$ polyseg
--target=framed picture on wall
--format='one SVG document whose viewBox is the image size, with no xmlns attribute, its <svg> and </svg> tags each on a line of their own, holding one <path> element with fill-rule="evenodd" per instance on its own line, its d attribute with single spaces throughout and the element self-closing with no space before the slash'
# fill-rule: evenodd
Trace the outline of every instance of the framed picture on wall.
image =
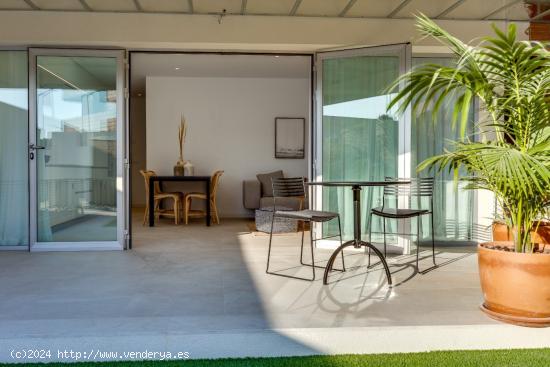
<svg viewBox="0 0 550 367">
<path fill-rule="evenodd" d="M 275 120 L 275 158 L 290 159 L 301 159 L 305 158 L 305 118 L 299 118 L 277 117 Z"/>
</svg>

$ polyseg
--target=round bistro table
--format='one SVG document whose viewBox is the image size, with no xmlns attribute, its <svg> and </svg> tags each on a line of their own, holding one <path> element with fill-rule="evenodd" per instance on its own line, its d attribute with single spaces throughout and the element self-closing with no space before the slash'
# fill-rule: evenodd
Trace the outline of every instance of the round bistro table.
<svg viewBox="0 0 550 367">
<path fill-rule="evenodd" d="M 366 242 L 361 239 L 361 193 L 362 187 L 380 187 L 396 185 L 404 185 L 412 183 L 408 180 L 388 180 L 386 181 L 328 181 L 306 182 L 305 184 L 309 186 L 342 187 L 351 187 L 353 194 L 354 230 L 354 238 L 340 245 L 332 254 L 327 263 L 324 274 L 323 283 L 328 285 L 328 276 L 333 266 L 334 261 L 338 255 L 344 248 L 352 246 L 356 248 L 366 247 L 371 249 L 379 257 L 384 268 L 389 286 L 393 285 L 388 265 L 384 256 L 371 242 Z"/>
</svg>

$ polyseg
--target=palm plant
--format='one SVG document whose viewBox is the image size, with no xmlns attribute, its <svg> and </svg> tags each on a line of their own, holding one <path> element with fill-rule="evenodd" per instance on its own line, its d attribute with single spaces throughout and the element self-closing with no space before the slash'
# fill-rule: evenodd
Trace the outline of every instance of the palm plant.
<svg viewBox="0 0 550 367">
<path fill-rule="evenodd" d="M 456 63 L 451 66 L 424 64 L 410 71 L 395 82 L 393 88 L 404 85 L 390 103 L 389 108 L 398 104 L 402 111 L 410 104 L 413 112 L 433 109 L 434 118 L 448 96 L 452 95 L 457 99 L 453 111 L 452 125 L 461 132 L 459 141 L 455 141 L 443 154 L 427 159 L 418 166 L 418 171 L 433 168 L 437 170 L 450 169 L 458 177 L 459 169 L 464 169 L 469 189 L 484 189 L 492 191 L 504 213 L 508 226 L 513 229 L 515 252 L 532 252 L 534 248 L 530 236 L 532 228 L 546 212 L 550 198 L 550 54 L 542 43 L 521 41 L 516 40 L 516 26 L 511 23 L 505 33 L 493 25 L 495 36 L 484 38 L 475 46 L 464 43 L 444 30 L 424 15 L 417 16 L 417 27 L 424 36 L 434 37 L 449 48 L 456 56 Z M 482 118 L 475 121 L 476 139 L 466 134 L 469 112 L 475 97 L 479 100 Z"/>
</svg>

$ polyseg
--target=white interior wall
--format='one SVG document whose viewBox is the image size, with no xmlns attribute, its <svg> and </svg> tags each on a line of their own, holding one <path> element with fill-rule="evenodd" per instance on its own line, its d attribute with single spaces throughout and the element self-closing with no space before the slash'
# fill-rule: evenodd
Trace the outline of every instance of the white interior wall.
<svg viewBox="0 0 550 367">
<path fill-rule="evenodd" d="M 310 99 L 310 78 L 266 78 L 146 77 L 146 124 L 147 168 L 155 170 L 160 174 L 171 174 L 178 157 L 178 143 L 177 134 L 181 114 L 185 114 L 188 124 L 188 129 L 183 158 L 192 162 L 197 175 L 210 175 L 217 169 L 226 171 L 221 179 L 218 195 L 218 208 L 222 217 L 241 217 L 251 215 L 242 205 L 242 180 L 254 179 L 256 174 L 281 169 L 289 176 L 306 176 L 308 148 L 306 144 L 306 159 L 274 159 L 274 117 L 306 117 L 306 128 L 309 129 Z M 179 191 L 194 189 L 189 183 L 177 185 Z"/>
</svg>

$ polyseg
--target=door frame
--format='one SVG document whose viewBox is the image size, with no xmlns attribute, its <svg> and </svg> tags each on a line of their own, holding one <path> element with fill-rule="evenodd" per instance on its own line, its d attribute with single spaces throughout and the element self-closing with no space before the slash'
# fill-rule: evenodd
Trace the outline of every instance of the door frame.
<svg viewBox="0 0 550 367">
<path fill-rule="evenodd" d="M 37 56 L 52 56 L 69 57 L 73 56 L 92 57 L 109 57 L 116 58 L 117 69 L 116 80 L 116 94 L 117 102 L 116 145 L 117 160 L 116 165 L 116 196 L 117 208 L 116 212 L 117 222 L 117 241 L 65 242 L 37 242 L 37 212 L 38 208 L 37 197 L 37 159 L 29 160 L 29 206 L 30 210 L 29 217 L 30 221 L 29 230 L 29 251 L 87 251 L 110 250 L 123 250 L 125 246 L 125 239 L 127 231 L 126 192 L 126 183 L 127 177 L 125 168 L 126 152 L 126 129 L 125 76 L 125 51 L 121 49 L 114 50 L 96 49 L 50 48 L 30 47 L 28 51 L 29 72 L 28 85 L 28 92 L 29 102 L 28 106 L 29 116 L 29 145 L 38 143 L 36 131 L 37 125 L 37 101 L 36 97 L 37 87 L 36 82 L 37 62 Z"/>
<path fill-rule="evenodd" d="M 315 52 L 293 52 L 272 50 L 268 51 L 242 51 L 222 50 L 218 51 L 206 50 L 166 49 L 142 48 L 127 48 L 127 63 L 126 67 L 128 72 L 127 81 L 127 89 L 131 94 L 132 88 L 132 62 L 133 56 L 141 54 L 168 55 L 174 54 L 183 55 L 219 55 L 230 56 L 234 55 L 243 56 L 270 56 L 293 57 L 295 56 L 308 57 L 310 62 L 310 71 L 309 75 L 310 87 L 308 94 L 309 107 L 306 119 L 308 127 L 306 134 L 308 153 L 306 158 L 307 162 L 307 176 L 310 181 L 313 176 L 314 136 L 314 95 L 315 73 L 314 69 L 315 59 Z M 127 238 L 127 249 L 132 249 L 132 220 L 132 192 L 133 188 L 132 177 L 132 166 L 134 163 L 131 146 L 133 131 L 131 120 L 132 108 L 132 100 L 131 96 L 127 94 L 127 108 L 128 112 L 127 116 L 128 134 L 127 138 L 128 146 L 128 196 L 128 212 L 129 230 Z"/>
<path fill-rule="evenodd" d="M 412 68 L 412 46 L 410 42 L 371 46 L 365 46 L 323 51 L 315 53 L 314 61 L 315 81 L 313 98 L 314 102 L 314 117 L 312 123 L 315 144 L 313 148 L 312 167 L 312 180 L 322 181 L 322 137 L 323 105 L 322 100 L 323 76 L 323 61 L 328 59 L 353 57 L 358 56 L 370 56 L 385 55 L 392 53 L 399 55 L 399 75 L 403 75 Z M 403 113 L 399 115 L 398 159 L 398 176 L 404 178 L 411 177 L 411 109 L 409 104 Z M 410 226 L 410 220 L 399 220 L 397 229 L 398 235 L 398 246 L 403 248 L 403 254 L 410 254 L 410 238 L 399 234 L 405 233 Z M 314 208 L 322 208 L 322 189 L 314 185 L 312 199 Z M 400 197 L 398 202 L 401 207 L 407 207 L 408 203 L 405 197 Z M 314 229 L 318 237 L 321 230 L 321 224 L 316 224 Z M 400 82 L 400 89 L 404 88 L 405 80 Z"/>
</svg>

